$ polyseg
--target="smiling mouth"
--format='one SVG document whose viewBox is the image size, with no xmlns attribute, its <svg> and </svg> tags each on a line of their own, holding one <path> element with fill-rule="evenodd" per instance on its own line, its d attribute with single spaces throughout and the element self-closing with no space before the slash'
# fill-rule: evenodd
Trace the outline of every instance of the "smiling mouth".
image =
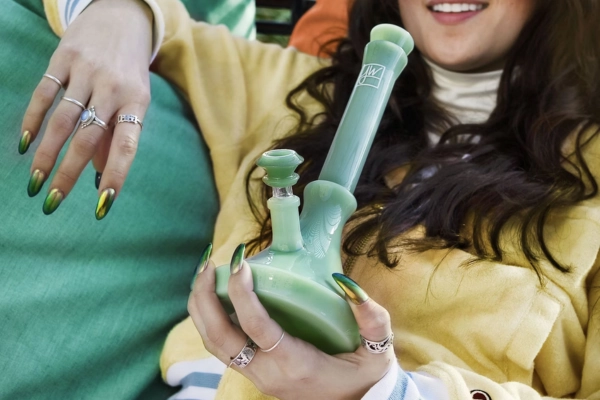
<svg viewBox="0 0 600 400">
<path fill-rule="evenodd" d="M 487 8 L 488 4 L 476 3 L 439 3 L 426 7 L 431 11 L 438 13 L 456 13 L 473 12 L 480 11 Z"/>
</svg>

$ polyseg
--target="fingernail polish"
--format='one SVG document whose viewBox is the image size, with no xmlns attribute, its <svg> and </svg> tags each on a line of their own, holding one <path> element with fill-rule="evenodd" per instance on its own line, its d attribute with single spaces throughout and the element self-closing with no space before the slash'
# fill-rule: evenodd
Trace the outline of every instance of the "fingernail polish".
<svg viewBox="0 0 600 400">
<path fill-rule="evenodd" d="M 29 197 L 33 197 L 37 195 L 40 191 L 46 179 L 46 174 L 38 169 L 37 169 L 32 172 L 28 185 L 27 190 Z"/>
<path fill-rule="evenodd" d="M 99 189 L 100 182 L 102 177 L 102 173 L 98 172 L 96 172 L 95 177 L 95 185 L 96 189 Z"/>
<path fill-rule="evenodd" d="M 50 191 L 46 197 L 43 204 L 43 211 L 45 215 L 49 215 L 53 213 L 59 206 L 63 200 L 64 196 L 63 192 L 55 188 Z"/>
<path fill-rule="evenodd" d="M 246 244 L 242 243 L 236 249 L 233 254 L 230 265 L 230 274 L 233 275 L 237 273 L 242 269 L 243 265 L 245 249 L 245 245 Z"/>
<path fill-rule="evenodd" d="M 337 273 L 333 273 L 332 277 L 336 283 L 340 286 L 350 300 L 356 305 L 360 305 L 366 302 L 369 298 L 366 292 L 354 281 L 350 278 L 343 274 Z"/>
<path fill-rule="evenodd" d="M 27 130 L 25 131 L 24 131 L 21 137 L 18 148 L 18 152 L 22 155 L 25 154 L 29 147 L 31 143 L 31 133 Z"/>
<path fill-rule="evenodd" d="M 193 288 L 196 277 L 205 270 L 208 265 L 212 251 L 212 243 L 209 243 L 204 249 L 201 256 L 200 260 L 198 264 L 195 268 L 194 275 L 190 286 L 190 290 L 194 289 Z"/>
<path fill-rule="evenodd" d="M 107 188 L 102 191 L 99 197 L 96 209 L 95 214 L 97 220 L 102 220 L 108 213 L 114 201 L 115 197 L 115 190 L 111 188 Z"/>
</svg>

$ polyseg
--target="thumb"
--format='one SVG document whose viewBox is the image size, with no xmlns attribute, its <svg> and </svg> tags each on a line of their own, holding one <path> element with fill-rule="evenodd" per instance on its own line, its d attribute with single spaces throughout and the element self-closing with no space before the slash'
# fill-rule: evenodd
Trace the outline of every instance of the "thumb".
<svg viewBox="0 0 600 400">
<path fill-rule="evenodd" d="M 359 332 L 362 337 L 362 345 L 356 352 L 380 353 L 388 351 L 393 353 L 393 337 L 390 316 L 387 310 L 370 298 L 367 294 L 355 281 L 343 274 L 335 273 L 331 275 L 335 281 L 342 289 L 346 294 L 348 300 L 353 313 L 355 317 L 359 328 Z"/>
</svg>

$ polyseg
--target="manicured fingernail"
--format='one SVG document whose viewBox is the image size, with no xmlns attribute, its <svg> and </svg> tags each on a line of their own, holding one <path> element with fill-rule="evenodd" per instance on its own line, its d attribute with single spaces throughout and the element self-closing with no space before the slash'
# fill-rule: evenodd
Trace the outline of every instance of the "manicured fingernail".
<svg viewBox="0 0 600 400">
<path fill-rule="evenodd" d="M 27 190 L 29 197 L 33 197 L 37 195 L 40 191 L 46 179 L 46 174 L 38 169 L 37 169 L 32 172 L 28 185 Z"/>
<path fill-rule="evenodd" d="M 31 133 L 27 130 L 25 131 L 24 131 L 21 137 L 18 148 L 18 152 L 22 155 L 25 154 L 29 147 L 31 143 Z"/>
<path fill-rule="evenodd" d="M 102 173 L 98 172 L 96 172 L 95 177 L 95 185 L 96 189 L 99 189 L 100 182 L 102 177 Z"/>
<path fill-rule="evenodd" d="M 102 191 L 99 197 L 96 209 L 95 214 L 97 220 L 102 220 L 108 213 L 114 201 L 115 197 L 115 190 L 111 188 L 107 188 Z"/>
<path fill-rule="evenodd" d="M 63 192 L 55 188 L 50 191 L 46 197 L 43 204 L 43 210 L 44 214 L 49 215 L 53 213 L 59 206 L 63 200 L 64 196 Z"/>
<path fill-rule="evenodd" d="M 335 282 L 340 286 L 347 296 L 354 304 L 359 305 L 365 303 L 369 298 L 366 292 L 354 281 L 350 278 L 345 275 L 338 273 L 333 273 L 332 276 Z"/>
<path fill-rule="evenodd" d="M 194 289 L 193 288 L 196 277 L 205 270 L 208 265 L 210 258 L 210 257 L 212 250 L 212 243 L 209 243 L 204 249 L 203 251 L 199 262 L 195 269 L 193 278 L 190 286 L 190 290 Z"/>
<path fill-rule="evenodd" d="M 242 269 L 243 265 L 245 249 L 245 245 L 246 244 L 242 243 L 236 249 L 233 254 L 230 265 L 230 274 L 233 275 L 237 273 Z"/>
</svg>

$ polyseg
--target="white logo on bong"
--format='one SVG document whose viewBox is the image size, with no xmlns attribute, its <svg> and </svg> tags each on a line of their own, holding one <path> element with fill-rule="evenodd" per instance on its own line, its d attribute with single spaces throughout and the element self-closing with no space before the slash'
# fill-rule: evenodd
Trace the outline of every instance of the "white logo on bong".
<svg viewBox="0 0 600 400">
<path fill-rule="evenodd" d="M 385 71 L 385 66 L 378 64 L 365 64 L 362 69 L 359 77 L 357 82 L 357 86 L 370 86 L 378 89 L 382 78 Z"/>
</svg>

